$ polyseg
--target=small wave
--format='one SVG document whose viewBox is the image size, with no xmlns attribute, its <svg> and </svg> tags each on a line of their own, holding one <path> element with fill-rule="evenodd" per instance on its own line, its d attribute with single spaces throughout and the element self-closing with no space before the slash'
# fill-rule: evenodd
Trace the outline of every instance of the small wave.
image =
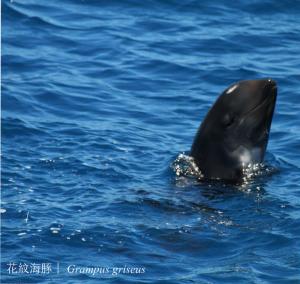
<svg viewBox="0 0 300 284">
<path fill-rule="evenodd" d="M 33 125 L 29 123 L 26 123 L 20 119 L 8 117 L 7 118 L 3 118 L 2 122 L 2 133 L 5 138 L 16 138 L 20 139 L 22 136 L 22 140 L 25 137 L 36 137 L 40 136 L 45 135 L 45 132 L 40 129 L 37 128 Z"/>
<path fill-rule="evenodd" d="M 45 15 L 45 10 L 42 10 L 43 6 L 42 5 L 40 10 L 39 12 L 37 8 L 38 13 L 34 15 L 34 9 L 30 10 L 24 5 L 17 4 L 12 1 L 10 3 L 4 2 L 3 7 L 6 13 L 11 19 L 16 18 L 20 19 L 24 21 L 29 21 L 30 24 L 36 27 L 37 26 L 47 27 L 52 29 L 57 28 L 55 29 L 76 30 L 84 30 L 84 29 L 80 27 L 68 26 L 57 20 L 54 17 L 50 18 L 46 13 Z M 47 6 L 47 11 L 49 15 L 49 10 L 52 9 L 51 6 Z M 53 14 L 57 11 L 53 8 L 54 10 L 50 12 Z"/>
</svg>

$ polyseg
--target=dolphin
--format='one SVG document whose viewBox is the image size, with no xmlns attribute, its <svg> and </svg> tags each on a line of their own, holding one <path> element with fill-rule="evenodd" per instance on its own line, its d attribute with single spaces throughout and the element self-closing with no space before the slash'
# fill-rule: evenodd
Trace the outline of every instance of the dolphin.
<svg viewBox="0 0 300 284">
<path fill-rule="evenodd" d="M 205 179 L 212 179 L 234 181 L 240 180 L 243 176 L 244 169 L 251 165 L 263 162 L 267 146 L 277 95 L 277 85 L 275 81 L 271 79 L 261 79 L 259 80 L 247 80 L 238 82 L 230 86 L 221 94 L 208 112 L 201 124 L 197 132 L 192 145 L 190 153 Z"/>
</svg>

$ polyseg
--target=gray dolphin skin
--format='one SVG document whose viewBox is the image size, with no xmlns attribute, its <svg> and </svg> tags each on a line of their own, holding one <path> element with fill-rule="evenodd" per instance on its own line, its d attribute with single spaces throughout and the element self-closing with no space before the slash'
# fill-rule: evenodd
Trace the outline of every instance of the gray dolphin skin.
<svg viewBox="0 0 300 284">
<path fill-rule="evenodd" d="M 260 80 L 249 80 L 237 82 L 229 87 L 221 94 L 207 114 L 199 128 L 192 145 L 190 154 L 194 159 L 205 179 L 218 179 L 232 181 L 237 181 L 241 179 L 243 175 L 243 169 L 250 164 L 260 163 L 263 161 L 268 141 L 271 124 L 277 96 L 277 84 L 271 79 L 262 79 Z"/>
</svg>

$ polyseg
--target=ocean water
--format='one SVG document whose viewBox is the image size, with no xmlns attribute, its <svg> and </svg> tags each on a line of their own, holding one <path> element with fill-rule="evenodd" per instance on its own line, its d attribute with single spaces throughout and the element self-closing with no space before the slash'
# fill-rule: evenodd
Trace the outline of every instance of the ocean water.
<svg viewBox="0 0 300 284">
<path fill-rule="evenodd" d="M 2 5 L 2 145 L 1 264 L 2 283 L 236 283 L 300 283 L 300 43 L 300 1 L 155 1 L 115 1 L 69 0 L 63 1 L 3 0 Z M 270 77 L 278 82 L 278 95 L 265 164 L 272 170 L 242 185 L 202 182 L 183 175 L 176 175 L 174 161 L 189 151 L 198 126 L 211 105 L 222 91 L 236 80 Z"/>
</svg>

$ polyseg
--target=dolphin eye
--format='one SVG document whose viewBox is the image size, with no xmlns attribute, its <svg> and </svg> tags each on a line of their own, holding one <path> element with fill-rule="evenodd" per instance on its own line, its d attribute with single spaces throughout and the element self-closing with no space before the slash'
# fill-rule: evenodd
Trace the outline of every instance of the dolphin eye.
<svg viewBox="0 0 300 284">
<path fill-rule="evenodd" d="M 222 124 L 226 127 L 228 127 L 233 124 L 234 120 L 235 120 L 234 116 L 230 114 L 226 114 L 223 118 L 222 120 Z"/>
</svg>

